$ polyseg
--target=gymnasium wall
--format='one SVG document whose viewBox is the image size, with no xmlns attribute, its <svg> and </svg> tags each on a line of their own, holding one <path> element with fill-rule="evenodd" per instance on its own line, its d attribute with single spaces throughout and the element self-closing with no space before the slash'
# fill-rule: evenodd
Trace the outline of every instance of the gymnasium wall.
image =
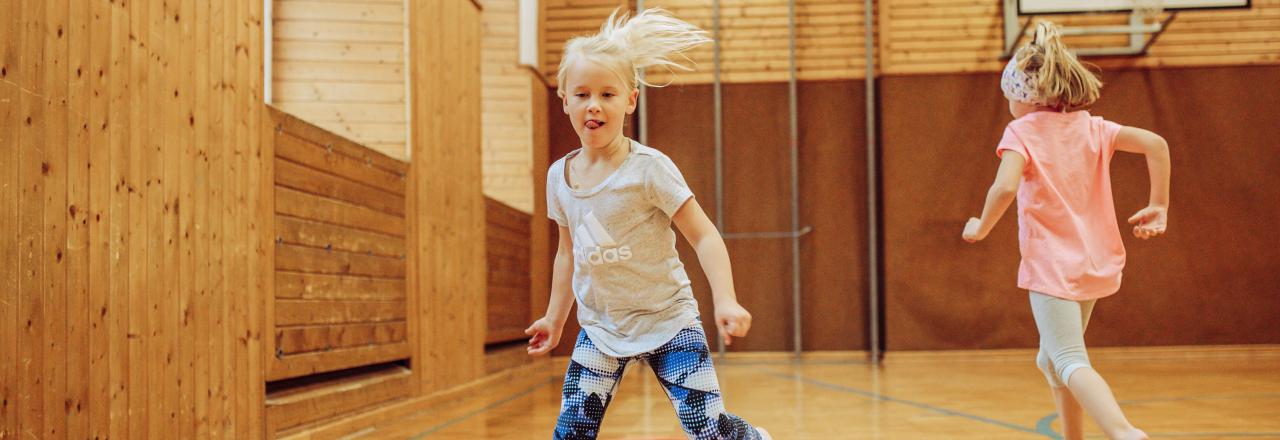
<svg viewBox="0 0 1280 440">
<path fill-rule="evenodd" d="M 0 16 L 0 318 L 0 438 L 192 438 L 208 436 L 254 438 L 263 437 L 264 356 L 262 297 L 271 283 L 272 245 L 261 232 L 269 220 L 271 151 L 260 141 L 263 111 L 262 3 L 142 0 L 125 2 L 7 1 Z"/>
<path fill-rule="evenodd" d="M 1122 124 L 1151 129 L 1168 139 L 1173 161 L 1169 234 L 1146 242 L 1133 238 L 1123 220 L 1146 205 L 1149 187 L 1145 160 L 1140 156 L 1118 152 L 1112 170 L 1116 207 L 1128 254 L 1122 289 L 1116 296 L 1100 301 L 1091 321 L 1088 341 L 1097 346 L 1279 343 L 1280 298 L 1272 293 L 1280 280 L 1280 233 L 1269 226 L 1280 210 L 1272 200 L 1280 180 L 1273 171 L 1280 166 L 1280 126 L 1268 111 L 1280 93 L 1280 66 L 1115 70 L 1103 71 L 1104 95 L 1091 112 Z M 1038 342 L 1025 293 L 1016 288 L 1018 256 L 1014 207 L 986 241 L 969 245 L 958 238 L 966 218 L 980 214 L 985 194 L 999 164 L 993 150 L 1009 117 L 996 74 L 889 77 L 882 81 L 883 174 L 885 254 L 886 341 L 890 350 L 969 348 L 1032 347 Z"/>
<path fill-rule="evenodd" d="M 732 82 L 757 82 L 786 81 L 789 69 L 788 0 L 721 0 L 721 21 L 723 81 Z M 862 1 L 830 0 L 796 0 L 798 78 L 802 80 L 819 80 L 863 78 L 865 71 L 864 10 Z M 604 19 L 617 7 L 635 11 L 637 2 L 633 0 L 548 0 L 543 2 L 544 12 L 543 69 L 553 83 L 565 42 L 572 37 L 597 32 Z M 661 7 L 681 18 L 710 31 L 713 25 L 712 0 L 645 0 L 645 8 Z M 703 68 L 695 72 L 680 72 L 674 80 L 683 83 L 712 83 L 713 50 L 709 45 L 688 53 L 689 59 Z M 664 70 L 650 71 L 652 81 L 662 83 L 671 79 Z"/>
<path fill-rule="evenodd" d="M 407 368 L 412 349 L 407 320 L 405 188 L 408 165 L 270 107 L 266 142 L 274 153 L 274 219 L 267 233 L 274 238 L 274 278 L 271 298 L 265 304 L 266 331 L 273 337 L 263 342 L 267 357 L 266 423 L 268 435 L 286 435 L 309 424 L 412 395 L 412 371 Z"/>
<path fill-rule="evenodd" d="M 406 60 L 406 2 L 399 0 L 373 0 L 357 2 L 332 2 L 320 0 L 272 0 L 272 104 L 289 113 L 401 161 L 408 161 L 407 139 L 409 130 L 406 103 L 407 83 Z"/>
<path fill-rule="evenodd" d="M 427 60 L 446 59 L 450 62 L 410 63 L 412 133 L 407 212 L 416 213 L 408 223 L 410 250 L 408 260 L 410 333 L 421 337 L 414 344 L 414 371 L 420 371 L 419 394 L 427 395 L 465 384 L 483 376 L 484 364 L 486 263 L 484 250 L 485 236 L 485 209 L 483 193 L 481 139 L 481 25 L 479 4 L 466 0 L 411 2 L 409 10 L 410 59 Z"/>
<path fill-rule="evenodd" d="M 948 0 L 883 0 L 878 3 L 878 44 L 880 56 L 878 70 L 885 75 L 999 71 L 1006 62 L 999 59 L 1003 49 L 1003 13 L 1000 1 Z M 1251 9 L 1194 10 L 1179 12 L 1146 56 L 1099 58 L 1092 61 L 1106 69 L 1142 67 L 1147 68 L 1232 65 L 1275 65 L 1280 59 L 1280 0 L 1251 0 Z M 1043 17 L 1068 26 L 1127 25 L 1127 14 L 1092 14 L 1055 15 Z M 1075 48 L 1127 45 L 1128 35 L 1067 37 L 1067 44 Z M 1163 21 L 1171 14 L 1167 12 L 1158 17 Z"/>
<path fill-rule="evenodd" d="M 527 213 L 533 211 L 532 171 L 533 103 L 531 77 L 537 76 L 533 69 L 519 64 L 518 13 L 518 2 L 511 0 L 484 0 L 479 3 L 484 7 L 481 11 L 481 96 L 482 102 L 481 111 L 484 191 L 486 195 Z"/>
<path fill-rule="evenodd" d="M 990 151 L 1010 118 L 997 86 L 1003 33 L 1000 5 L 956 0 L 893 0 L 877 2 L 877 96 L 880 136 L 882 277 L 886 345 L 892 350 L 1033 347 L 1034 328 L 1022 294 L 1015 288 L 1017 250 L 1011 215 L 988 243 L 967 246 L 957 237 L 966 217 L 976 214 L 996 166 Z M 1264 324 L 1280 310 L 1272 295 L 1222 292 L 1213 281 L 1244 293 L 1274 284 L 1277 268 L 1272 234 L 1255 241 L 1228 239 L 1244 248 L 1205 254 L 1205 242 L 1178 236 L 1178 223 L 1241 230 L 1236 218 L 1210 215 L 1259 204 L 1256 192 L 1268 178 L 1258 172 L 1275 163 L 1275 124 L 1265 121 L 1266 98 L 1275 94 L 1280 39 L 1280 2 L 1255 0 L 1251 9 L 1180 12 L 1147 56 L 1096 58 L 1108 86 L 1094 113 L 1120 122 L 1152 128 L 1169 138 L 1175 160 L 1171 235 L 1152 242 L 1129 243 L 1130 263 L 1122 295 L 1103 303 L 1089 342 L 1102 345 L 1277 343 L 1280 334 Z M 861 61 L 861 4 L 800 0 L 797 12 L 802 225 L 814 225 L 814 232 L 802 240 L 805 350 L 866 349 L 865 162 L 862 64 L 827 71 L 819 54 L 844 46 L 819 35 L 845 35 L 854 45 L 837 56 Z M 726 233 L 788 228 L 786 55 L 738 44 L 776 30 L 771 44 L 786 44 L 786 1 L 771 4 L 722 1 L 724 68 Z M 700 50 L 691 54 L 700 71 L 676 76 L 676 86 L 650 90 L 649 143 L 675 158 L 707 212 L 714 217 L 710 54 Z M 734 241 L 729 244 L 740 299 L 757 317 L 754 333 L 733 350 L 790 350 L 790 245 L 784 240 Z M 599 0 L 589 3 L 547 2 L 544 73 L 552 83 L 564 38 L 592 33 L 615 6 L 634 7 L 636 2 Z M 1115 164 L 1116 197 L 1123 218 L 1145 201 L 1146 169 L 1140 158 L 1120 158 Z M 550 84 L 550 163 L 578 144 Z M 1207 153 L 1202 144 L 1238 146 L 1225 156 L 1246 155 L 1238 172 L 1187 166 Z M 682 18 L 710 29 L 710 0 L 645 2 L 645 7 L 664 6 Z M 682 258 L 690 268 L 706 316 L 711 312 L 709 293 L 694 254 L 681 243 Z M 1113 24 L 1125 19 L 1121 14 L 1052 17 L 1066 24 Z M 1244 190 L 1241 196 L 1199 195 L 1197 181 Z M 1070 38 L 1076 47 L 1115 43 L 1115 37 Z M 952 156 L 956 144 L 975 146 L 971 157 Z M 761 64 L 728 62 L 736 55 L 765 61 Z M 1151 260 L 1179 268 L 1168 274 Z M 1207 141 L 1209 135 L 1235 142 Z"/>
<path fill-rule="evenodd" d="M 800 84 L 798 98 L 801 110 L 799 148 L 801 226 L 811 226 L 813 231 L 801 239 L 803 346 L 805 350 L 860 350 L 867 344 L 865 293 L 867 289 L 864 106 L 863 83 L 855 81 L 815 81 Z M 790 175 L 786 84 L 727 84 L 724 88 L 724 233 L 778 232 L 790 230 Z M 734 351 L 787 351 L 793 348 L 791 239 L 727 239 L 738 299 L 755 317 L 750 335 L 728 347 Z M 709 85 L 689 85 L 650 90 L 650 145 L 669 155 L 680 168 L 702 208 L 715 221 L 713 91 Z M 695 253 L 681 237 L 678 247 L 692 279 L 709 338 L 715 339 L 713 302 L 707 281 Z M 579 145 L 558 99 L 551 102 L 552 161 Z"/>
</svg>

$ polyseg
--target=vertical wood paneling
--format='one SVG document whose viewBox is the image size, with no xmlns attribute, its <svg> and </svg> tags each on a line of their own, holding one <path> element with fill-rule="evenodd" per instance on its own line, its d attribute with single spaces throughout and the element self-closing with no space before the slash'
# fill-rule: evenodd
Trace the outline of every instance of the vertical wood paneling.
<svg viewBox="0 0 1280 440">
<path fill-rule="evenodd" d="M 67 337 L 66 390 L 65 410 L 67 414 L 66 433 L 67 438 L 88 438 L 87 398 L 91 387 L 89 383 L 89 336 L 88 329 L 91 319 L 88 308 L 89 232 L 89 208 L 88 187 L 90 94 L 89 89 L 89 46 L 93 36 L 90 32 L 89 7 L 77 6 L 69 8 L 67 22 L 68 63 L 65 69 L 69 85 L 66 106 L 70 109 L 65 127 L 68 141 L 67 172 L 67 208 L 66 213 L 68 237 L 66 242 L 67 282 Z"/>
<path fill-rule="evenodd" d="M 439 391 L 477 378 L 483 370 L 484 306 L 484 209 L 481 183 L 480 82 L 480 13 L 469 0 L 451 0 L 435 2 L 413 2 L 409 9 L 411 82 L 416 87 L 412 96 L 413 132 L 409 198 L 412 212 L 421 213 L 410 225 L 410 295 L 420 299 L 411 309 L 419 323 L 415 345 L 414 374 L 420 374 L 421 392 Z M 432 63 L 416 61 L 442 58 L 452 59 L 451 63 Z"/>
<path fill-rule="evenodd" d="M 109 65 L 101 74 L 108 83 L 109 98 L 108 111 L 104 117 L 109 145 L 107 157 L 109 191 L 106 210 L 108 229 L 108 258 L 106 271 L 110 279 L 109 299 L 107 304 L 109 361 L 109 392 L 110 401 L 108 434 L 115 439 L 129 436 L 130 387 L 128 383 L 134 338 L 129 337 L 130 324 L 129 307 L 131 254 L 128 247 L 132 244 L 129 233 L 131 187 L 129 162 L 131 158 L 130 131 L 133 126 L 129 103 L 133 97 L 131 89 L 125 86 L 135 77 L 134 71 L 144 69 L 144 65 L 133 66 L 130 34 L 132 13 L 121 3 L 111 3 L 110 10 L 111 33 Z"/>
<path fill-rule="evenodd" d="M 43 320 L 45 291 L 43 264 L 47 251 L 44 240 L 44 221 L 45 153 L 44 130 L 45 120 L 44 51 L 45 47 L 43 27 L 46 12 L 43 2 L 23 1 L 23 28 L 19 39 L 23 65 L 17 83 L 29 92 L 21 95 L 19 99 L 23 122 L 19 132 L 19 178 L 21 183 L 19 208 L 20 214 L 21 254 L 18 262 L 21 273 L 18 290 L 20 336 L 18 361 L 20 390 L 18 394 L 20 417 L 19 432 L 25 436 L 43 436 L 44 386 L 42 380 L 45 333 Z"/>
<path fill-rule="evenodd" d="M 41 165 L 44 178 L 44 285 L 44 315 L 38 325 L 45 325 L 45 336 L 42 342 L 44 367 L 41 379 L 45 392 L 42 436 L 53 438 L 66 437 L 66 405 L 67 307 L 67 185 L 68 169 L 67 95 L 69 88 L 67 72 L 68 55 L 67 32 L 68 3 L 63 0 L 46 1 L 44 37 L 44 106 L 46 118 L 43 126 L 45 155 Z"/>
<path fill-rule="evenodd" d="M 270 163 L 262 160 L 255 119 L 261 116 L 261 5 L 212 5 L 208 0 L 68 1 L 6 1 L 0 47 L 0 176 L 0 282 L 7 287 L 0 301 L 0 438 L 203 438 L 233 434 L 254 439 L 262 436 L 261 313 L 259 291 L 269 294 L 262 231 L 266 198 L 260 185 Z M 224 276 L 232 259 L 222 259 L 216 250 L 229 249 L 245 267 L 233 278 Z M 222 136 L 230 114 L 244 125 L 238 138 Z M 219 302 L 244 304 L 229 315 L 216 307 Z M 231 395 L 245 403 L 233 410 L 220 402 Z M 245 360 L 241 368 L 214 356 Z M 225 189 L 222 182 L 251 182 Z"/>
<path fill-rule="evenodd" d="M 4 32 L 5 44 L 0 44 L 4 53 L 0 58 L 5 74 L 0 80 L 0 134 L 0 261 L 7 263 L 0 266 L 0 285 L 18 286 L 20 278 L 18 263 L 20 259 L 20 228 L 21 220 L 19 207 L 20 193 L 20 146 L 19 137 L 22 124 L 22 113 L 19 105 L 21 92 L 20 88 L 9 82 L 10 55 L 14 52 L 10 46 L 16 39 L 14 23 L 20 14 L 3 18 L 6 25 Z M 11 287 L 0 300 L 0 437 L 15 437 L 19 435 L 18 411 L 19 403 L 18 391 L 23 388 L 19 380 L 19 305 L 17 299 L 21 293 Z"/>
</svg>

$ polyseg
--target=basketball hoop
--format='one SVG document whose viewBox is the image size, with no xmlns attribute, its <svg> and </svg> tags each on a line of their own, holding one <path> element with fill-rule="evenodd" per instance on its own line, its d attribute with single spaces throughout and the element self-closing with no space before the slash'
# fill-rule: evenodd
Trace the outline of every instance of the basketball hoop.
<svg viewBox="0 0 1280 440">
<path fill-rule="evenodd" d="M 1135 16 L 1139 17 L 1145 22 L 1158 20 L 1159 15 L 1163 12 L 1164 0 L 1133 0 L 1133 9 L 1132 11 Z"/>
</svg>

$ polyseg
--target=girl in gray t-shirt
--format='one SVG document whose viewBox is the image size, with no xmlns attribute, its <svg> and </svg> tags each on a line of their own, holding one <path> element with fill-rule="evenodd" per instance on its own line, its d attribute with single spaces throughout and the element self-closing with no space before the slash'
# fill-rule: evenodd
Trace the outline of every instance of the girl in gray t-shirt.
<svg viewBox="0 0 1280 440">
<path fill-rule="evenodd" d="M 768 433 L 725 411 L 707 343 L 687 274 L 676 250 L 673 222 L 694 248 L 709 280 L 715 303 L 715 323 L 726 344 L 734 337 L 746 336 L 752 316 L 738 304 L 733 288 L 728 254 L 722 238 L 698 204 L 674 163 L 665 154 L 622 136 L 623 120 L 635 110 L 640 80 L 637 73 L 654 66 L 685 68 L 667 57 L 710 41 L 703 30 L 652 8 L 631 18 L 610 16 L 596 36 L 574 38 L 567 43 L 558 74 L 558 93 L 583 146 L 554 163 L 549 169 L 546 189 L 548 216 L 559 225 L 559 245 L 554 264 L 550 303 L 546 315 L 528 327 L 530 355 L 543 355 L 558 345 L 570 307 L 576 300 L 581 328 L 564 381 L 561 411 L 553 437 L 557 439 L 594 439 L 623 371 L 632 360 L 649 363 L 669 395 L 686 435 L 698 439 L 769 439 Z"/>
</svg>

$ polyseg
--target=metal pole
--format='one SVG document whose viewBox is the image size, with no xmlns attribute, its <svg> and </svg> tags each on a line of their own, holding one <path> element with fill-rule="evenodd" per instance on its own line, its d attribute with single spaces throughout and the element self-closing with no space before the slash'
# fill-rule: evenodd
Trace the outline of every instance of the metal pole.
<svg viewBox="0 0 1280 440">
<path fill-rule="evenodd" d="M 637 137 L 640 144 L 648 145 L 648 141 L 647 136 L 648 132 L 647 121 L 648 123 L 647 112 L 647 88 L 642 84 L 638 84 L 639 93 L 637 111 L 638 116 L 637 131 Z M 644 10 L 644 0 L 636 0 L 636 14 Z M 642 69 L 638 74 L 640 79 L 645 79 L 645 73 Z"/>
<path fill-rule="evenodd" d="M 791 231 L 799 231 L 799 190 L 798 167 L 798 124 L 796 40 L 796 21 L 795 0 L 788 0 L 789 12 L 789 89 L 788 96 L 789 104 L 791 191 Z M 800 267 L 800 238 L 798 234 L 792 237 L 792 277 L 794 355 L 798 361 L 802 350 L 802 323 L 800 282 L 801 278 Z"/>
<path fill-rule="evenodd" d="M 871 362 L 878 364 L 881 360 L 879 325 L 879 296 L 880 292 L 878 275 L 879 259 L 878 247 L 877 168 L 877 134 L 876 130 L 874 34 L 873 0 L 864 0 L 865 59 L 866 71 L 865 85 L 866 105 L 866 136 L 867 181 L 868 243 L 869 318 L 869 337 Z"/>
<path fill-rule="evenodd" d="M 723 151 L 721 65 L 720 22 L 721 0 L 713 0 L 713 87 L 715 171 L 715 222 L 717 230 L 723 234 L 725 230 L 725 218 L 723 188 Z M 723 360 L 726 351 L 723 337 L 717 337 L 718 352 Z"/>
</svg>

